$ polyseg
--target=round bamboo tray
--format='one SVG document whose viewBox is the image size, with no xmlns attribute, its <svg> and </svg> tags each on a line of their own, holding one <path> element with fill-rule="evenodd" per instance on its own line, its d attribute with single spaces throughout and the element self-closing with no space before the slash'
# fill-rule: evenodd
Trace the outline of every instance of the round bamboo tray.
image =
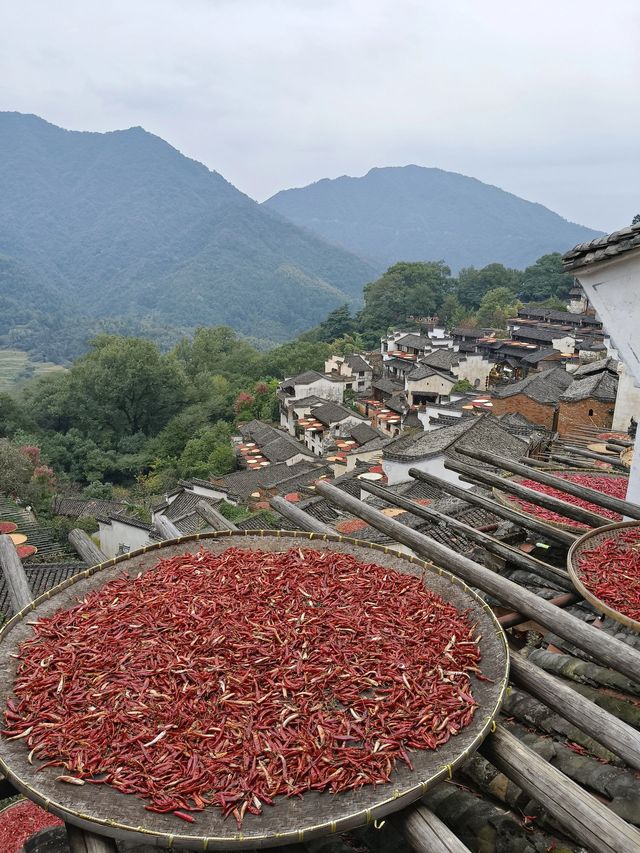
<svg viewBox="0 0 640 853">
<path fill-rule="evenodd" d="M 536 519 L 543 521 L 550 526 L 574 533 L 589 530 L 588 526 L 576 521 L 575 523 L 565 523 L 545 519 L 523 508 L 516 497 L 502 492 L 499 488 L 494 486 L 492 490 L 494 498 L 503 505 Z M 627 479 L 627 475 L 619 473 L 604 472 L 599 468 L 578 470 L 564 467 L 545 470 L 545 472 L 555 475 L 564 473 L 581 474 L 593 474 L 600 477 L 619 479 Z M 528 478 L 521 475 L 505 475 L 502 479 L 509 479 L 516 483 L 521 483 Z"/>
<path fill-rule="evenodd" d="M 46 768 L 40 772 L 27 762 L 27 745 L 0 737 L 0 768 L 17 788 L 35 802 L 74 825 L 101 834 L 125 841 L 196 850 L 253 849 L 294 843 L 370 823 L 409 805 L 440 781 L 450 778 L 454 769 L 477 749 L 493 726 L 507 686 L 509 663 L 506 637 L 489 606 L 461 580 L 431 564 L 382 546 L 342 537 L 300 532 L 248 531 L 225 531 L 209 534 L 199 534 L 149 546 L 96 566 L 68 579 L 13 617 L 0 633 L 0 708 L 5 708 L 18 665 L 13 655 L 32 631 L 26 620 L 48 616 L 60 609 L 73 606 L 77 599 L 126 572 L 132 577 L 153 567 L 159 558 L 198 550 L 202 544 L 213 553 L 220 553 L 231 546 L 277 552 L 301 545 L 351 554 L 360 559 L 421 577 L 427 586 L 460 609 L 468 611 L 476 623 L 480 641 L 482 671 L 487 681 L 472 676 L 472 689 L 480 708 L 469 725 L 437 750 L 412 751 L 413 771 L 403 765 L 397 767 L 389 783 L 337 794 L 308 792 L 300 799 L 277 798 L 275 805 L 259 816 L 246 814 L 241 832 L 237 830 L 233 819 L 224 820 L 219 809 L 213 806 L 197 815 L 197 823 L 184 825 L 173 816 L 145 812 L 144 801 L 104 785 L 66 786 L 54 781 L 60 769 Z"/>
<path fill-rule="evenodd" d="M 580 594 L 598 610 L 620 623 L 640 633 L 640 622 L 617 611 L 598 598 L 582 583 L 579 563 L 582 552 L 591 549 L 607 539 L 615 538 L 615 531 L 630 527 L 640 527 L 640 521 L 625 521 L 611 524 L 595 529 L 584 534 L 571 545 L 567 557 L 567 566 L 572 582 Z"/>
</svg>

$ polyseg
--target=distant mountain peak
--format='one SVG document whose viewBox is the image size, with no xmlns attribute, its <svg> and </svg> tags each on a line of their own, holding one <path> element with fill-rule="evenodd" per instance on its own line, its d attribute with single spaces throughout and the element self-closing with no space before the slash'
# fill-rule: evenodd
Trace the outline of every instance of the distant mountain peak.
<svg viewBox="0 0 640 853">
<path fill-rule="evenodd" d="M 598 236 L 601 232 L 568 221 L 539 203 L 528 201 L 498 187 L 483 182 L 476 178 L 438 168 L 409 164 L 402 166 L 373 167 L 361 177 L 343 176 L 333 179 L 323 179 L 306 187 L 281 191 L 263 203 L 296 223 L 382 266 L 389 266 L 397 261 L 444 259 L 455 271 L 464 266 L 481 267 L 494 261 L 516 268 L 524 268 L 543 254 L 565 250 L 576 243 Z"/>
</svg>

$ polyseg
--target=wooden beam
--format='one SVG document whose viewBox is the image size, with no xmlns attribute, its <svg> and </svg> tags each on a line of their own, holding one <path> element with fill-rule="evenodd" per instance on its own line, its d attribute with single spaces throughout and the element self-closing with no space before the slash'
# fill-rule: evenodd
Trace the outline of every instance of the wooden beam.
<svg viewBox="0 0 640 853">
<path fill-rule="evenodd" d="M 472 527 L 430 507 L 419 505 L 406 498 L 377 485 L 363 480 L 360 484 L 361 489 L 378 497 L 393 505 L 404 509 L 418 517 L 444 524 L 491 553 L 509 562 L 518 567 L 559 584 L 568 591 L 574 589 L 568 572 L 543 562 Z"/>
<path fill-rule="evenodd" d="M 116 843 L 111 839 L 102 836 L 98 836 L 86 830 L 83 830 L 66 823 L 67 836 L 71 853 L 117 853 Z"/>
<path fill-rule="evenodd" d="M 585 460 L 576 458 L 562 454 L 555 453 L 551 453 L 549 457 L 552 461 L 568 467 L 573 467 L 583 469 L 588 469 L 592 471 L 594 467 L 593 464 Z"/>
<path fill-rule="evenodd" d="M 536 482 L 547 485 L 599 506 L 632 518 L 640 519 L 640 506 L 619 498 L 613 497 L 596 490 L 563 479 L 547 472 L 532 470 L 521 464 L 505 457 L 487 452 L 460 448 L 460 452 L 476 460 L 491 464 L 515 474 L 523 475 Z"/>
<path fill-rule="evenodd" d="M 400 819 L 405 837 L 412 849 L 421 853 L 469 853 L 469 850 L 458 838 L 434 813 L 423 804 L 419 803 L 407 810 L 406 814 L 400 815 Z"/>
<path fill-rule="evenodd" d="M 543 537 L 557 542 L 567 547 L 571 546 L 577 537 L 572 534 L 506 506 L 483 495 L 479 495 L 443 479 L 411 467 L 408 472 L 411 477 L 434 486 L 461 500 L 482 508 L 504 519 L 519 525 Z"/>
<path fill-rule="evenodd" d="M 532 798 L 543 806 L 571 838 L 575 838 L 588 849 L 597 853 L 631 853 L 640 850 L 640 832 L 617 815 L 609 808 L 551 765 L 501 725 L 497 725 L 495 732 L 486 739 L 479 751 L 495 766 Z"/>
<path fill-rule="evenodd" d="M 333 503 L 365 521 L 391 538 L 405 545 L 424 558 L 433 562 L 461 578 L 471 586 L 476 587 L 493 596 L 504 604 L 521 613 L 578 647 L 606 665 L 616 669 L 635 681 L 640 682 L 640 652 L 592 626 L 556 607 L 527 590 L 432 539 L 390 518 L 379 511 L 326 482 L 318 482 L 315 490 Z"/>
<path fill-rule="evenodd" d="M 586 459 L 590 459 L 607 463 L 618 469 L 628 471 L 627 466 L 622 463 L 618 455 L 613 455 L 609 456 L 597 453 L 584 448 L 567 445 L 563 445 L 563 449 L 578 456 Z"/>
<path fill-rule="evenodd" d="M 205 501 L 201 499 L 196 506 L 196 510 L 201 516 L 214 530 L 219 531 L 231 530 L 236 531 L 238 529 L 235 524 L 225 518 L 220 512 Z"/>
<path fill-rule="evenodd" d="M 106 555 L 98 548 L 85 531 L 75 527 L 69 534 L 68 539 L 70 543 L 76 551 L 89 566 L 97 565 L 108 559 Z"/>
<path fill-rule="evenodd" d="M 498 617 L 498 621 L 505 630 L 509 628 L 517 626 L 529 621 L 529 617 L 523 616 L 520 612 L 513 612 L 504 614 Z M 580 601 L 582 597 L 576 592 L 572 593 L 564 593 L 551 599 L 547 599 L 548 603 L 560 608 L 564 608 Z"/>
<path fill-rule="evenodd" d="M 279 513 L 290 521 L 294 522 L 297 526 L 304 530 L 321 534 L 328 534 L 335 535 L 336 531 L 300 508 L 280 496 L 274 496 L 270 501 L 270 505 Z"/>
<path fill-rule="evenodd" d="M 514 482 L 512 478 L 505 478 L 467 463 L 459 462 L 452 459 L 445 459 L 444 464 L 448 470 L 452 470 L 471 478 L 475 481 L 491 486 L 520 498 L 528 502 L 545 508 L 587 526 L 596 527 L 602 526 L 612 521 L 591 511 L 546 494 L 531 489 Z M 533 469 L 527 471 L 528 478 L 532 479 Z"/>
<path fill-rule="evenodd" d="M 31 603 L 33 596 L 25 572 L 13 541 L 10 536 L 2 534 L 0 538 L 0 565 L 6 581 L 13 612 L 18 612 Z"/>
<path fill-rule="evenodd" d="M 168 519 L 161 515 L 157 515 L 154 520 L 154 527 L 165 540 L 170 540 L 179 538 L 183 535 L 175 525 Z"/>
<path fill-rule="evenodd" d="M 518 653 L 511 651 L 510 658 L 510 674 L 511 680 L 624 760 L 627 764 L 635 769 L 640 771 L 640 733 L 613 715 L 583 696 L 560 679 L 549 674 Z"/>
</svg>

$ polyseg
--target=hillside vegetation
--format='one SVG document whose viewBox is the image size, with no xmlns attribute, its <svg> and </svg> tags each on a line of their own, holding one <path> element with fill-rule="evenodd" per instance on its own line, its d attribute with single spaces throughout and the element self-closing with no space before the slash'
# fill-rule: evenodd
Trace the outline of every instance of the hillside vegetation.
<svg viewBox="0 0 640 853">
<path fill-rule="evenodd" d="M 358 302 L 364 284 L 375 276 L 376 269 L 366 262 L 283 219 L 280 215 L 255 203 L 218 174 L 179 153 L 167 143 L 140 128 L 104 133 L 68 132 L 31 115 L 0 113 L 0 253 L 7 256 L 0 274 L 0 299 L 5 319 L 22 312 L 12 329 L 24 318 L 31 327 L 46 326 L 46 317 L 82 316 L 90 326 L 92 318 L 139 325 L 141 317 L 152 326 L 182 329 L 204 324 L 225 323 L 246 334 L 274 341 L 287 339 L 316 322 L 341 302 Z"/>
<path fill-rule="evenodd" d="M 265 206 L 280 213 L 292 221 L 384 267 L 399 261 L 443 260 L 453 271 L 472 265 L 479 267 L 495 262 L 521 269 L 531 264 L 541 255 L 566 251 L 577 243 L 591 239 L 601 233 L 568 221 L 541 205 L 530 202 L 473 178 L 439 169 L 411 165 L 406 167 L 374 168 L 362 177 L 343 176 L 333 180 L 325 179 L 302 188 L 281 191 L 265 202 Z"/>
</svg>

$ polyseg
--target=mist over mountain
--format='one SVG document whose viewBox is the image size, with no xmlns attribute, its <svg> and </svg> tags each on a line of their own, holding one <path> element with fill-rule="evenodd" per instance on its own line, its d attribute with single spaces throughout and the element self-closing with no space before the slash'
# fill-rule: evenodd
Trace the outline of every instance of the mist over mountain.
<svg viewBox="0 0 640 853">
<path fill-rule="evenodd" d="M 317 322 L 338 305 L 359 299 L 363 284 L 375 277 L 378 268 L 282 218 L 277 212 L 259 205 L 215 172 L 181 154 L 167 143 L 139 127 L 106 133 L 66 131 L 32 115 L 0 112 L 0 251 L 5 257 L 0 283 L 0 298 L 16 300 L 16 275 L 30 284 L 24 287 L 25 306 L 35 312 L 61 311 L 99 318 L 147 319 L 181 328 L 207 324 L 227 324 L 243 333 L 271 340 L 287 339 Z"/>
<path fill-rule="evenodd" d="M 336 179 L 324 179 L 302 188 L 282 190 L 262 205 L 278 212 L 292 221 L 380 266 L 386 267 L 397 261 L 444 260 L 455 272 L 466 266 L 481 267 L 495 261 L 521 270 L 544 254 L 565 251 L 576 243 L 590 239 L 603 233 L 568 221 L 540 204 L 533 203 L 473 178 L 439 169 L 410 165 L 403 167 L 374 168 L 362 177 L 343 176 Z"/>
</svg>

